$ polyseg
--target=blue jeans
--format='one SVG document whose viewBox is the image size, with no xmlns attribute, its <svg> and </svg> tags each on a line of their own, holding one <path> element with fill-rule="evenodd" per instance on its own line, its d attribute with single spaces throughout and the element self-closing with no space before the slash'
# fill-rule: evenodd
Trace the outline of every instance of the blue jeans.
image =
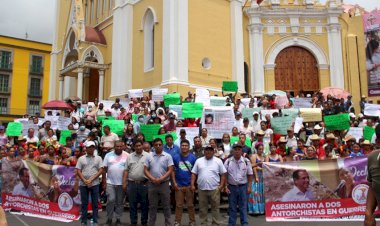
<svg viewBox="0 0 380 226">
<path fill-rule="evenodd" d="M 230 193 L 228 197 L 229 199 L 229 206 L 228 210 L 229 214 L 229 221 L 228 225 L 230 226 L 234 226 L 236 225 L 237 215 L 237 207 L 239 207 L 240 213 L 240 217 L 241 225 L 244 226 L 248 226 L 248 216 L 247 209 L 248 201 L 247 186 L 246 184 L 244 185 L 237 186 L 229 185 L 228 186 L 229 191 L 230 189 Z"/>
<path fill-rule="evenodd" d="M 132 225 L 136 225 L 138 222 L 138 203 L 140 203 L 141 211 L 141 223 L 142 225 L 147 224 L 148 218 L 149 205 L 148 200 L 148 185 L 146 184 L 137 184 L 129 180 L 128 185 L 128 190 L 127 188 L 129 203 L 130 201 L 130 220 Z"/>
<path fill-rule="evenodd" d="M 99 185 L 95 185 L 91 187 L 84 186 L 80 186 L 81 204 L 81 222 L 83 223 L 87 223 L 87 214 L 88 208 L 89 195 L 91 196 L 91 200 L 93 212 L 93 216 L 92 218 L 94 222 L 94 223 L 98 223 L 98 209 L 99 189 Z"/>
</svg>

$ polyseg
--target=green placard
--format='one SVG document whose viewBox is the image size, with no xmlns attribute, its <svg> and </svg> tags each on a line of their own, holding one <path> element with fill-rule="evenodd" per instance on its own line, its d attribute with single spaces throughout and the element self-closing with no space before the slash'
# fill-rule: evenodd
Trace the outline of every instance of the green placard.
<svg viewBox="0 0 380 226">
<path fill-rule="evenodd" d="M 63 130 L 61 131 L 60 132 L 60 136 L 59 143 L 63 145 L 66 145 L 66 139 L 67 137 L 71 137 L 72 133 L 71 130 Z"/>
<path fill-rule="evenodd" d="M 160 138 L 163 142 L 163 144 L 166 144 L 166 140 L 165 138 L 167 134 L 163 134 L 159 135 L 154 135 L 152 139 L 153 140 L 157 138 Z M 172 132 L 168 134 L 171 134 L 173 137 L 173 142 L 177 140 L 177 136 L 176 132 Z"/>
<path fill-rule="evenodd" d="M 185 118 L 198 118 L 202 117 L 203 111 L 203 103 L 184 103 L 182 106 L 182 117 Z"/>
<path fill-rule="evenodd" d="M 180 98 L 180 94 L 178 93 L 171 93 L 173 94 L 168 94 L 164 95 L 164 101 L 165 107 L 169 107 L 169 105 L 179 105 L 181 103 Z"/>
<path fill-rule="evenodd" d="M 274 133 L 277 134 L 286 135 L 287 133 L 287 129 L 292 126 L 292 125 L 295 120 L 296 119 L 291 116 L 287 116 L 283 117 L 276 117 L 272 118 L 270 122 L 271 124 L 271 128 L 272 128 Z"/>
<path fill-rule="evenodd" d="M 294 118 L 298 117 L 299 111 L 299 109 L 297 108 L 291 108 L 287 109 L 282 109 L 281 111 L 283 116 L 290 116 Z"/>
<path fill-rule="evenodd" d="M 147 141 L 152 141 L 154 136 L 158 135 L 158 132 L 161 126 L 160 124 L 144 124 L 140 125 L 140 132 L 144 134 L 146 142 Z"/>
<path fill-rule="evenodd" d="M 260 114 L 261 108 L 259 107 L 257 108 L 243 108 L 242 111 L 242 118 L 245 119 L 243 118 L 247 118 L 252 122 L 253 120 L 253 114 L 254 112 L 258 112 Z M 260 115 L 259 116 L 260 119 Z"/>
<path fill-rule="evenodd" d="M 138 117 L 142 114 L 132 114 L 132 119 L 135 123 L 136 122 L 138 121 Z"/>
<path fill-rule="evenodd" d="M 239 136 L 230 136 L 230 142 L 231 146 L 237 142 L 239 141 Z M 250 138 L 246 136 L 246 138 L 245 145 L 251 148 L 252 147 L 252 143 Z"/>
<path fill-rule="evenodd" d="M 238 88 L 238 84 L 237 81 L 223 81 L 222 91 L 223 89 L 223 91 L 232 92 L 237 92 Z"/>
<path fill-rule="evenodd" d="M 371 127 L 367 126 L 366 125 L 363 129 L 363 135 L 364 139 L 369 141 L 371 142 L 373 134 L 375 133 L 375 129 Z"/>
<path fill-rule="evenodd" d="M 22 123 L 16 122 L 11 122 L 9 123 L 8 124 L 6 130 L 6 135 L 9 136 L 20 136 L 22 134 L 22 130 L 23 128 Z"/>
<path fill-rule="evenodd" d="M 347 114 L 341 114 L 326 116 L 324 116 L 324 120 L 326 127 L 327 130 L 348 130 L 350 127 L 349 114 L 345 113 Z"/>
<path fill-rule="evenodd" d="M 101 123 L 105 120 L 116 120 L 116 118 L 112 116 L 97 116 L 97 121 Z"/>
<path fill-rule="evenodd" d="M 125 124 L 124 125 L 124 120 L 104 120 L 102 126 L 102 130 L 104 134 L 104 129 L 103 131 L 104 126 L 108 125 L 109 126 L 111 131 L 119 136 L 123 136 L 124 132 L 124 128 Z"/>
</svg>

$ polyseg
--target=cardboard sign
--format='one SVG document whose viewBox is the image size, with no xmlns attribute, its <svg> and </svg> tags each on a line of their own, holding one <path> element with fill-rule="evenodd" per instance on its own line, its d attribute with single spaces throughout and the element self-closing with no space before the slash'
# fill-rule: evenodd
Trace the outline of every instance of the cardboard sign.
<svg viewBox="0 0 380 226">
<path fill-rule="evenodd" d="M 317 122 L 322 121 L 322 112 L 320 108 L 300 108 L 300 115 L 304 120 L 304 122 Z"/>
</svg>

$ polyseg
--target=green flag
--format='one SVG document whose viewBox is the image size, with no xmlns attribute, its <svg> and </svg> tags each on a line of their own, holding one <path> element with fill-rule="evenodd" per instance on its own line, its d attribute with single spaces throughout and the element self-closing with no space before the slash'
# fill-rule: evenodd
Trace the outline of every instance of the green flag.
<svg viewBox="0 0 380 226">
<path fill-rule="evenodd" d="M 154 136 L 158 135 L 158 132 L 161 126 L 160 124 L 144 124 L 140 125 L 140 132 L 144 134 L 146 142 L 147 141 L 152 141 Z"/>
<path fill-rule="evenodd" d="M 371 127 L 367 126 L 365 126 L 363 130 L 363 135 L 364 139 L 369 141 L 371 142 L 373 134 L 375 133 L 375 129 Z"/>
<path fill-rule="evenodd" d="M 232 92 L 237 92 L 238 88 L 238 84 L 237 81 L 223 81 L 222 91 L 223 89 L 223 91 Z"/>
<path fill-rule="evenodd" d="M 67 137 L 71 137 L 72 133 L 71 130 L 63 130 L 61 131 L 60 132 L 60 136 L 59 143 L 63 145 L 66 145 L 66 139 Z"/>
<path fill-rule="evenodd" d="M 119 136 L 123 136 L 124 132 L 124 128 L 125 124 L 124 125 L 124 120 L 104 120 L 102 126 L 102 130 L 104 134 L 104 126 L 108 125 L 110 127 L 110 131 L 118 135 Z"/>
<path fill-rule="evenodd" d="M 164 101 L 165 107 L 169 107 L 169 105 L 177 105 L 181 104 L 180 97 L 180 93 L 171 93 L 173 94 L 168 94 L 164 95 Z"/>
<path fill-rule="evenodd" d="M 326 127 L 327 130 L 348 130 L 350 127 L 349 114 L 347 113 L 343 114 L 339 114 L 335 115 L 324 116 L 324 120 Z"/>
<path fill-rule="evenodd" d="M 182 106 L 182 117 L 185 118 L 198 118 L 202 117 L 203 111 L 203 103 L 184 103 Z"/>
<path fill-rule="evenodd" d="M 167 134 L 162 134 L 158 135 L 154 135 L 152 139 L 153 140 L 157 138 L 160 138 L 163 142 L 164 146 L 166 143 L 166 138 L 165 140 L 166 135 L 169 135 Z M 172 132 L 168 134 L 171 134 L 173 137 L 173 142 L 177 140 L 177 136 L 176 132 Z"/>
<path fill-rule="evenodd" d="M 16 122 L 11 122 L 9 123 L 8 124 L 6 130 L 6 135 L 9 136 L 20 136 L 22 134 L 22 130 L 23 128 L 22 123 Z"/>
<path fill-rule="evenodd" d="M 116 120 L 116 118 L 112 116 L 97 116 L 97 120 L 100 124 L 101 123 L 105 120 Z"/>
</svg>

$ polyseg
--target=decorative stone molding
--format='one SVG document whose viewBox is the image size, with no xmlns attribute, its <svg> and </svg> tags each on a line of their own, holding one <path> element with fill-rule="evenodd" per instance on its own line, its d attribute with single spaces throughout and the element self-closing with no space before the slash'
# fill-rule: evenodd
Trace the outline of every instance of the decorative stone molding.
<svg viewBox="0 0 380 226">
<path fill-rule="evenodd" d="M 86 49 L 83 54 L 82 61 L 86 61 L 89 58 L 94 58 L 96 59 L 98 64 L 104 64 L 104 60 L 102 55 L 100 51 L 96 46 L 92 45 L 87 48 Z"/>
</svg>

